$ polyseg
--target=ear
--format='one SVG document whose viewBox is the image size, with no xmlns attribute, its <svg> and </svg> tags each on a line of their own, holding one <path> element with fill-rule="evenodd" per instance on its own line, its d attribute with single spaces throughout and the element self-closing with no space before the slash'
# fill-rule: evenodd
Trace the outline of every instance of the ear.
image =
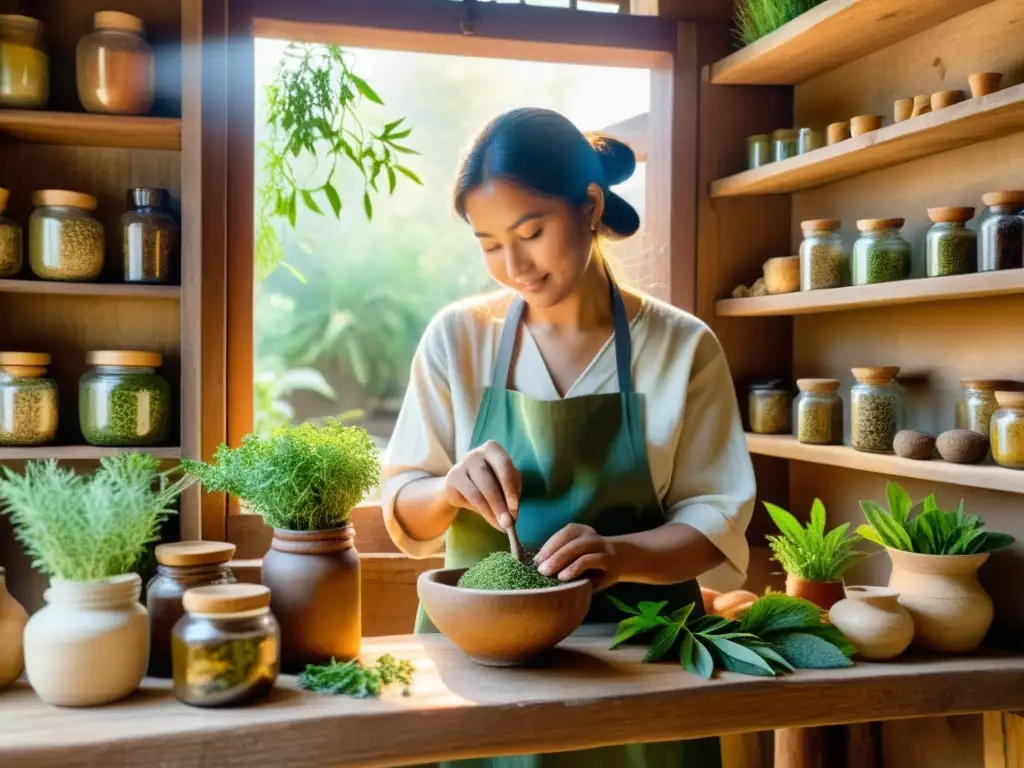
<svg viewBox="0 0 1024 768">
<path fill-rule="evenodd" d="M 587 195 L 588 200 L 585 206 L 587 221 L 592 232 L 597 232 L 600 228 L 605 207 L 604 194 L 600 186 L 595 183 L 592 183 L 588 186 Z"/>
</svg>

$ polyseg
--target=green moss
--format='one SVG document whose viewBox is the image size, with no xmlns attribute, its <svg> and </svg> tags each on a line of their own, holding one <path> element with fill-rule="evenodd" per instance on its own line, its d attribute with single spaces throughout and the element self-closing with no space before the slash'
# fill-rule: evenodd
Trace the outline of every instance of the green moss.
<svg viewBox="0 0 1024 768">
<path fill-rule="evenodd" d="M 557 586 L 562 583 L 559 579 L 543 575 L 531 565 L 517 561 L 510 552 L 501 551 L 489 555 L 483 560 L 470 568 L 460 577 L 457 586 L 469 589 L 492 590 L 498 591 L 536 589 Z"/>
</svg>

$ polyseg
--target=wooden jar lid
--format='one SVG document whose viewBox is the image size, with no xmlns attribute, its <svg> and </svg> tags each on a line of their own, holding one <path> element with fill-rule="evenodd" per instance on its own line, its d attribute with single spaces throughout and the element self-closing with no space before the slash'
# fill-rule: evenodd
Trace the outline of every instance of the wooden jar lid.
<svg viewBox="0 0 1024 768">
<path fill-rule="evenodd" d="M 7 24 L 20 24 L 30 27 L 34 30 L 41 30 L 42 26 L 42 22 L 37 19 L 28 16 L 17 14 L 0 14 L 0 23 Z"/>
<path fill-rule="evenodd" d="M 876 367 L 864 367 L 852 368 L 852 373 L 858 382 L 870 384 L 884 384 L 893 380 L 901 369 L 897 366 L 880 366 Z"/>
<path fill-rule="evenodd" d="M 39 190 L 33 193 L 32 201 L 34 206 L 38 207 L 47 206 L 65 206 L 78 208 L 86 210 L 95 210 L 98 205 L 97 198 L 91 195 L 67 190 Z"/>
<path fill-rule="evenodd" d="M 840 386 L 840 381 L 836 379 L 824 378 L 805 378 L 803 379 L 798 379 L 796 383 L 799 389 L 804 392 L 810 392 L 824 394 L 830 394 L 836 392 Z"/>
<path fill-rule="evenodd" d="M 197 541 L 176 542 L 158 545 L 155 549 L 156 560 L 161 564 L 168 566 L 195 566 L 227 563 L 233 557 L 236 550 L 235 545 L 228 542 L 210 541 Z"/>
<path fill-rule="evenodd" d="M 865 232 L 870 231 L 877 231 L 894 228 L 902 228 L 905 223 L 905 218 L 881 218 L 877 219 L 867 219 L 857 220 L 856 225 L 859 231 Z"/>
<path fill-rule="evenodd" d="M 220 614 L 238 613 L 260 609 L 270 606 L 270 590 L 264 585 L 244 584 L 230 584 L 199 587 L 187 590 L 182 597 L 182 603 L 185 610 L 191 613 Z"/>
<path fill-rule="evenodd" d="M 827 231 L 838 230 L 842 224 L 839 219 L 818 219 L 816 220 L 808 220 L 801 222 L 801 229 L 804 231 Z"/>
<path fill-rule="evenodd" d="M 961 378 L 961 383 L 964 388 L 969 388 L 985 390 L 1000 390 L 1011 391 L 1017 388 L 1016 383 L 1012 381 L 1003 379 Z"/>
<path fill-rule="evenodd" d="M 51 355 L 47 353 L 23 352 L 0 352 L 0 366 L 27 366 L 31 367 L 48 366 L 51 362 Z"/>
<path fill-rule="evenodd" d="M 954 206 L 950 207 L 940 207 L 927 209 L 928 216 L 933 223 L 962 223 L 966 222 L 974 217 L 975 211 L 974 207 L 963 207 Z"/>
<path fill-rule="evenodd" d="M 982 200 L 986 206 L 1002 206 L 1019 205 L 1024 204 L 1024 190 L 1018 190 L 1014 191 L 1006 191 L 992 192 L 982 195 Z"/>
<path fill-rule="evenodd" d="M 1024 408 L 1024 391 L 995 391 L 995 398 L 998 405 L 1002 407 L 1020 408 Z"/>
<path fill-rule="evenodd" d="M 117 11 L 99 11 L 94 14 L 94 27 L 97 29 L 114 29 L 135 32 L 141 34 L 144 32 L 144 24 L 142 19 L 133 15 Z"/>
<path fill-rule="evenodd" d="M 160 367 L 162 363 L 162 355 L 156 352 L 129 350 L 102 350 L 87 352 L 86 361 L 90 365 L 136 367 Z"/>
</svg>

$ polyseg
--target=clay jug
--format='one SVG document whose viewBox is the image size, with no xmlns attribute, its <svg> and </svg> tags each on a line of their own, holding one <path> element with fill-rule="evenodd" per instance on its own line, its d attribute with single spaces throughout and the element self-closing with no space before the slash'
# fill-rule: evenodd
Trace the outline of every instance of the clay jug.
<svg viewBox="0 0 1024 768">
<path fill-rule="evenodd" d="M 338 528 L 316 531 L 297 531 L 274 529 L 271 547 L 262 560 L 261 582 L 271 590 L 271 609 L 281 627 L 281 667 L 283 672 L 293 675 L 303 671 L 307 664 L 322 664 L 334 658 L 340 661 L 351 660 L 359 655 L 361 636 L 360 566 L 354 543 L 355 532 L 351 523 Z"/>
<path fill-rule="evenodd" d="M 823 610 L 827 611 L 837 602 L 844 598 L 844 586 L 842 581 L 819 582 L 809 581 L 787 574 L 786 585 L 786 592 L 787 596 L 802 598 L 814 603 Z"/>
<path fill-rule="evenodd" d="M 859 656 L 867 660 L 885 660 L 895 658 L 904 652 L 914 637 L 914 624 L 909 612 L 898 603 L 899 594 L 893 589 L 871 586 L 848 586 L 846 590 L 846 598 L 833 605 L 829 612 L 829 620 L 855 647 Z"/>
<path fill-rule="evenodd" d="M 24 664 L 23 651 L 23 632 L 28 619 L 26 611 L 9 593 L 6 588 L 4 568 L 0 567 L 0 689 L 7 687 L 15 681 L 22 673 Z"/>
<path fill-rule="evenodd" d="M 915 627 L 914 645 L 919 648 L 947 652 L 969 652 L 979 646 L 991 625 L 993 618 L 993 602 L 978 581 L 977 574 L 980 567 L 989 557 L 988 553 L 969 555 L 926 555 L 888 549 L 893 567 L 888 586 L 900 593 L 899 602 L 909 611 Z"/>
</svg>

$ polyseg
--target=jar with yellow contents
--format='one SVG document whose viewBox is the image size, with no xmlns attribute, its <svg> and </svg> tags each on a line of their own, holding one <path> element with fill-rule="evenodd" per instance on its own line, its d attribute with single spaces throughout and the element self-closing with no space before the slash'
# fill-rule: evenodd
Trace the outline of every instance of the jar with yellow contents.
<svg viewBox="0 0 1024 768">
<path fill-rule="evenodd" d="M 45 106 L 49 97 L 49 60 L 42 43 L 43 25 L 37 20 L 27 16 L 2 14 L 0 18 L 0 107 L 17 108 L 40 108 Z"/>
</svg>

